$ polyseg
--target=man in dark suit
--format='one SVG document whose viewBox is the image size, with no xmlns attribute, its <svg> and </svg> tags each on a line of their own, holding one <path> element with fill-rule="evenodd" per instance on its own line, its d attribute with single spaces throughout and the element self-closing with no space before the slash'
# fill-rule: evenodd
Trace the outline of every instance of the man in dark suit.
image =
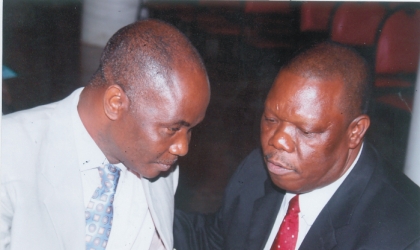
<svg viewBox="0 0 420 250">
<path fill-rule="evenodd" d="M 193 249 L 249 249 L 253 250 L 296 249 L 306 250 L 323 249 L 391 249 L 420 249 L 420 189 L 404 175 L 390 167 L 386 167 L 373 147 L 363 140 L 371 119 L 366 113 L 369 99 L 370 79 L 368 67 L 365 61 L 353 50 L 338 44 L 326 42 L 312 47 L 300 53 L 281 69 L 267 97 L 261 123 L 261 148 L 254 151 L 241 163 L 227 187 L 223 205 L 217 213 L 212 215 L 187 214 L 176 210 L 174 232 L 175 246 L 178 250 Z"/>
</svg>

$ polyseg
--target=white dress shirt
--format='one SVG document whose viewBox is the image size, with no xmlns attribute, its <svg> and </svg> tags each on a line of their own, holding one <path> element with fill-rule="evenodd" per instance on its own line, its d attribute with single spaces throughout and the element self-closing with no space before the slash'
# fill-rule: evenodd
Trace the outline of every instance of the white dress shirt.
<svg viewBox="0 0 420 250">
<path fill-rule="evenodd" d="M 114 249 L 118 250 L 123 249 L 151 249 L 155 250 L 164 249 L 164 246 L 157 233 L 151 216 L 141 181 L 138 177 L 128 170 L 122 163 L 114 165 L 121 169 L 118 183 L 113 205 L 114 212 L 113 219 L 113 223 L 106 250 Z M 74 138 L 78 153 L 79 166 L 82 182 L 85 208 L 90 200 L 94 192 L 101 182 L 98 167 L 108 162 L 105 156 L 88 133 L 81 120 L 77 110 L 77 103 L 75 103 L 74 108 L 71 113 L 74 130 Z M 75 98 L 74 102 L 78 102 L 79 98 Z"/>
<path fill-rule="evenodd" d="M 356 158 L 352 164 L 346 172 L 338 179 L 334 182 L 322 188 L 316 189 L 310 192 L 299 195 L 299 205 L 300 209 L 299 218 L 299 228 L 297 241 L 295 249 L 299 249 L 300 245 L 321 211 L 348 175 L 354 167 L 358 160 L 360 156 L 361 152 L 363 148 L 363 144 Z M 289 201 L 297 194 L 286 192 L 284 197 L 278 214 L 266 244 L 264 250 L 269 250 L 274 240 L 282 222 L 287 212 Z"/>
</svg>

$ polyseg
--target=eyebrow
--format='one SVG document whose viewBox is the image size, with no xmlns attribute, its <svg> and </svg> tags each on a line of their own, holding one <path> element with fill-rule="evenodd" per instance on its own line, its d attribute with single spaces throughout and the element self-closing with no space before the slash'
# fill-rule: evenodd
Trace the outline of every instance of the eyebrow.
<svg viewBox="0 0 420 250">
<path fill-rule="evenodd" d="M 186 127 L 190 127 L 191 125 L 191 124 L 185 121 L 181 120 L 181 121 L 175 123 L 175 124 L 179 124 Z"/>
</svg>

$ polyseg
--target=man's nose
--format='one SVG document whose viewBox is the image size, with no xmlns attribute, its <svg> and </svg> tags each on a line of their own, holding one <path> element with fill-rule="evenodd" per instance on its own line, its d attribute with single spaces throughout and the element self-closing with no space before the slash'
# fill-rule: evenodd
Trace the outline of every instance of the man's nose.
<svg viewBox="0 0 420 250">
<path fill-rule="evenodd" d="M 190 134 L 188 133 L 184 133 L 186 134 L 180 134 L 173 144 L 170 146 L 169 150 L 171 154 L 179 156 L 183 156 L 187 154 L 188 152 L 189 143 L 190 139 Z"/>
<path fill-rule="evenodd" d="M 279 150 L 282 150 L 290 153 L 293 152 L 294 148 L 294 142 L 292 138 L 292 129 L 287 123 L 283 122 L 279 124 L 279 125 L 276 129 L 271 137 L 268 142 L 269 145 Z"/>
</svg>

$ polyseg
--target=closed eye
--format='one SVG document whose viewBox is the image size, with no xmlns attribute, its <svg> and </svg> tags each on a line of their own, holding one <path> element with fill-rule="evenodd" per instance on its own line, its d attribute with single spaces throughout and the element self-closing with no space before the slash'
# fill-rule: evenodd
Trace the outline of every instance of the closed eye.
<svg viewBox="0 0 420 250">
<path fill-rule="evenodd" d="M 315 132 L 299 129 L 298 129 L 301 134 L 306 137 L 311 138 L 317 133 L 313 133 Z"/>
<path fill-rule="evenodd" d="M 178 132 L 181 128 L 179 127 L 169 127 L 168 126 L 167 131 L 166 133 L 171 136 Z"/>
<path fill-rule="evenodd" d="M 172 130 L 170 131 L 176 132 L 180 130 L 180 128 L 178 127 L 173 127 L 169 129 Z"/>
<path fill-rule="evenodd" d="M 273 118 L 270 118 L 264 115 L 264 120 L 268 122 L 274 122 L 277 121 Z"/>
</svg>

